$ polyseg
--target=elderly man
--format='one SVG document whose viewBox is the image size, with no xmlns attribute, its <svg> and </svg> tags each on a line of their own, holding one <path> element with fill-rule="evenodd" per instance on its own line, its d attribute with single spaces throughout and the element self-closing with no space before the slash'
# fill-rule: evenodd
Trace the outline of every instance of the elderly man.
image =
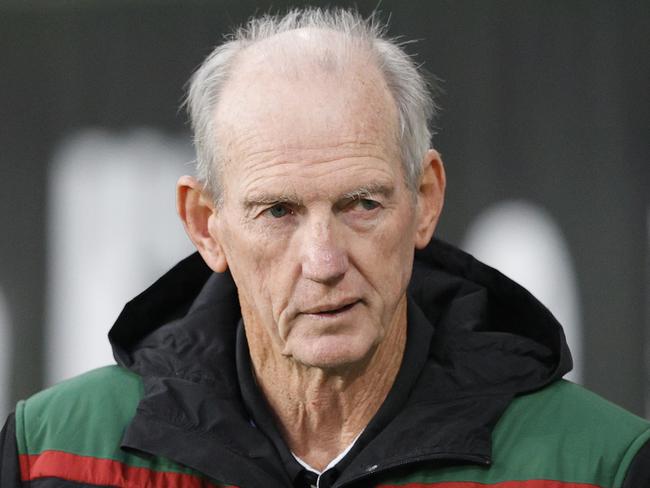
<svg viewBox="0 0 650 488">
<path fill-rule="evenodd" d="M 118 365 L 91 372 L 19 403 L 3 434 L 2 487 L 115 486 L 123 487 L 210 486 L 273 487 L 388 486 L 577 488 L 650 486 L 650 424 L 561 379 L 572 363 L 560 328 L 548 311 L 517 284 L 452 247 L 431 239 L 443 204 L 445 176 L 439 153 L 429 148 L 432 102 L 414 62 L 373 23 L 361 20 L 354 12 L 305 10 L 279 18 L 257 18 L 211 54 L 193 77 L 188 99 L 198 155 L 198 178 L 181 177 L 177 193 L 179 214 L 200 255 L 187 258 L 126 307 L 110 334 Z"/>
</svg>

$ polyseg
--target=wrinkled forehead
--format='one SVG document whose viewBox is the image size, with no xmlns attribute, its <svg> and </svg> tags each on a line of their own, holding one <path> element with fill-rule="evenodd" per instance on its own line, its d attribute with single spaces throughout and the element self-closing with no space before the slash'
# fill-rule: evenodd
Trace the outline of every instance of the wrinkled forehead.
<svg viewBox="0 0 650 488">
<path fill-rule="evenodd" d="M 386 82 L 366 41 L 349 39 L 336 32 L 311 29 L 301 29 L 280 34 L 250 46 L 240 53 L 235 61 L 230 77 L 223 90 L 215 115 L 216 136 L 223 156 L 228 161 L 234 153 L 247 152 L 244 146 L 253 140 L 282 143 L 290 147 L 331 142 L 335 144 L 337 139 L 343 142 L 381 140 L 389 152 L 397 151 L 397 109 Z"/>
</svg>

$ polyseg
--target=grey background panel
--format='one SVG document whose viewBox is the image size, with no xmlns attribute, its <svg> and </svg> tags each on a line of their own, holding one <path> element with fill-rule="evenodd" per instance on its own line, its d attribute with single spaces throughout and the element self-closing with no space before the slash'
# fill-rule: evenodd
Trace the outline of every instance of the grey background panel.
<svg viewBox="0 0 650 488">
<path fill-rule="evenodd" d="M 449 185 L 446 204 L 438 236 L 459 244 L 469 223 L 487 206 L 507 199 L 524 199 L 540 205 L 551 214 L 566 236 L 577 272 L 584 331 L 584 384 L 641 415 L 647 390 L 648 294 L 648 210 L 650 206 L 649 128 L 650 8 L 649 2 L 541 1 L 385 1 L 380 4 L 385 18 L 391 13 L 391 34 L 420 40 L 407 48 L 442 81 L 441 111 L 434 143 L 446 161 Z M 13 328 L 10 402 L 41 389 L 45 370 L 43 335 L 47 247 L 47 180 L 54 149 L 69 134 L 88 126 L 120 130 L 144 126 L 189 137 L 185 114 L 178 109 L 187 77 L 229 28 L 253 13 L 287 7 L 288 2 L 187 1 L 5 1 L 0 6 L 0 165 L 4 181 L 0 193 L 0 286 L 5 292 Z M 358 2 L 360 9 L 369 14 L 377 2 Z"/>
</svg>

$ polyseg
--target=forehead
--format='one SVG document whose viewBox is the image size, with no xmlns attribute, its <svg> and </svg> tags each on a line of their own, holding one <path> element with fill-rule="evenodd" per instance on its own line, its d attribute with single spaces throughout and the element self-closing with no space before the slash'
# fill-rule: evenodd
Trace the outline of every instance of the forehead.
<svg viewBox="0 0 650 488">
<path fill-rule="evenodd" d="M 216 137 L 225 166 L 240 165 L 248 159 L 306 150 L 311 153 L 326 152 L 350 145 L 365 145 L 398 161 L 397 132 L 397 109 L 385 81 L 370 52 L 353 45 L 337 44 L 336 33 L 296 31 L 280 35 L 248 48 L 239 54 L 229 80 L 224 88 L 215 116 Z"/>
</svg>

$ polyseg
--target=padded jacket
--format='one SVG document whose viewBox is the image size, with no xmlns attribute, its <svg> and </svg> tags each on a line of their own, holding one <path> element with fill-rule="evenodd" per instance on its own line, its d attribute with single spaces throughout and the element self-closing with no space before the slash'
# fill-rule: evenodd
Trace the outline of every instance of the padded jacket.
<svg viewBox="0 0 650 488">
<path fill-rule="evenodd" d="M 409 290 L 407 345 L 400 371 L 386 401 L 341 463 L 322 477 L 320 487 L 553 488 L 650 488 L 650 424 L 579 386 L 562 379 L 572 364 L 561 327 L 546 308 L 516 283 L 453 247 L 436 240 L 417 254 Z M 250 378 L 250 367 L 235 286 L 229 274 L 213 274 L 196 254 L 184 260 L 126 306 L 109 335 L 118 364 L 93 371 L 53 387 L 19 403 L 0 434 L 0 484 L 1 488 L 106 487 L 192 487 L 233 486 L 249 488 L 301 486 L 302 482 L 286 469 L 287 449 L 251 405 L 260 395 Z"/>
</svg>

